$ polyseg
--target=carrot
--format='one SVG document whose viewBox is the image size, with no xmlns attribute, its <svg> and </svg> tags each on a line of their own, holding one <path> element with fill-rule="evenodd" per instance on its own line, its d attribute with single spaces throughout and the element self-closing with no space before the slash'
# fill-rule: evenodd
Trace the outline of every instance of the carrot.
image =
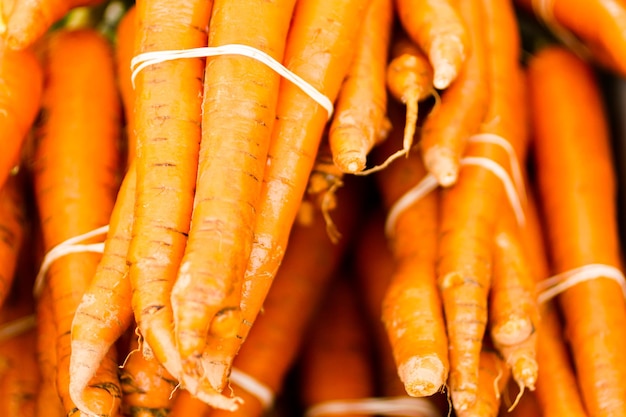
<svg viewBox="0 0 626 417">
<path fill-rule="evenodd" d="M 496 417 L 500 408 L 501 392 L 506 388 L 510 374 L 506 364 L 495 351 L 483 350 L 480 355 L 479 380 L 479 386 L 477 400 L 467 409 L 457 412 L 458 417 Z"/>
<path fill-rule="evenodd" d="M 538 17 L 544 21 L 564 42 L 571 42 L 572 34 L 583 42 L 581 49 L 580 41 L 576 40 L 577 52 L 590 55 L 603 65 L 621 74 L 626 76 L 626 60 L 624 56 L 626 45 L 626 5 L 618 0 L 580 0 L 572 1 L 550 0 L 516 0 L 518 4 L 533 12 Z"/>
<path fill-rule="evenodd" d="M 384 298 L 382 308 L 382 319 L 387 331 L 400 378 L 403 382 L 407 393 L 412 396 L 429 396 L 442 389 L 447 380 L 449 367 L 448 356 L 448 345 L 441 302 L 437 286 L 435 261 L 437 256 L 439 198 L 438 193 L 433 192 L 425 196 L 419 201 L 403 209 L 387 232 L 395 263 L 395 268 Z M 397 161 L 379 174 L 378 183 L 387 211 L 411 188 L 427 174 L 417 153 Z M 392 142 L 397 142 L 403 131 L 395 130 L 381 150 L 394 146 Z M 400 124 L 397 116 L 392 119 L 396 126 Z"/>
<path fill-rule="evenodd" d="M 46 251 L 70 238 L 98 228 L 108 223 L 118 186 L 117 176 L 119 160 L 118 150 L 120 109 L 115 86 L 112 52 L 106 40 L 93 30 L 57 31 L 47 44 L 46 81 L 44 95 L 44 111 L 46 116 L 37 130 L 37 147 L 32 164 L 36 200 Z M 46 276 L 53 299 L 54 319 L 56 323 L 57 385 L 67 413 L 72 412 L 76 406 L 70 398 L 69 387 L 70 346 L 71 340 L 70 330 L 74 314 L 82 296 L 95 272 L 99 258 L 99 254 L 79 253 L 57 259 L 51 266 Z M 106 416 L 115 414 L 119 403 L 119 387 L 117 376 L 115 352 L 110 349 L 101 366 L 101 371 L 91 381 L 81 400 L 96 407 L 91 411 Z"/>
<path fill-rule="evenodd" d="M 445 187 L 454 184 L 457 180 L 460 162 L 468 137 L 477 131 L 488 107 L 489 93 L 485 29 L 485 17 L 479 1 L 460 1 L 459 10 L 469 30 L 471 50 L 456 80 L 443 94 L 439 105 L 425 118 L 421 134 L 421 146 L 424 163 L 428 172 L 432 173 L 440 185 Z M 437 77 L 437 67 L 433 64 L 436 81 Z"/>
<path fill-rule="evenodd" d="M 19 50 L 24 49 L 33 44 L 44 35 L 44 34 L 56 21 L 60 19 L 68 12 L 74 8 L 82 6 L 92 6 L 102 3 L 103 0 L 22 0 L 14 2 L 13 7 L 10 13 L 7 17 L 5 32 L 0 34 L 6 39 L 7 44 L 10 48 Z"/>
<path fill-rule="evenodd" d="M 0 272 L 0 306 L 4 303 L 9 293 L 14 279 L 20 252 L 24 246 L 24 242 L 26 230 L 26 216 L 27 216 L 24 196 L 25 190 L 23 178 L 21 177 L 10 177 L 0 189 L 0 265 L 2 265 Z"/>
<path fill-rule="evenodd" d="M 402 155 L 408 152 L 413 142 L 418 115 L 418 102 L 428 97 L 434 92 L 432 67 L 425 54 L 408 38 L 401 35 L 398 39 L 394 40 L 391 50 L 391 60 L 387 67 L 386 81 L 389 92 L 396 99 L 406 105 L 406 112 L 403 145 Z"/>
<path fill-rule="evenodd" d="M 430 0 L 422 2 L 413 0 L 396 0 L 396 5 L 398 12 L 398 16 L 404 29 L 428 56 L 434 70 L 434 86 L 439 89 L 446 89 L 457 77 L 461 72 L 467 58 L 473 49 L 471 28 L 467 27 L 456 8 L 456 2 L 447 0 Z"/>
<path fill-rule="evenodd" d="M 134 417 L 157 417 L 169 414 L 172 402 L 172 395 L 178 383 L 153 357 L 145 358 L 140 351 L 137 338 L 131 338 L 130 352 L 120 372 L 120 380 L 122 391 L 122 412 L 125 416 Z"/>
<path fill-rule="evenodd" d="M 255 238 L 245 275 L 244 290 L 242 297 L 243 325 L 239 335 L 243 341 L 260 310 L 284 254 L 290 231 L 302 200 L 328 115 L 326 110 L 290 83 L 282 82 L 277 111 L 277 120 L 274 126 L 263 183 L 260 206 L 254 231 Z M 304 0 L 297 3 L 288 39 L 284 62 L 287 68 L 304 78 L 332 101 L 336 98 L 350 61 L 352 44 L 356 37 L 368 2 L 353 0 L 324 0 L 320 1 Z"/>
<path fill-rule="evenodd" d="M 558 311 L 553 302 L 549 301 L 540 306 L 541 319 L 537 331 L 537 361 L 539 369 L 535 393 L 544 417 L 555 417 L 565 415 L 575 417 L 587 416 L 578 387 L 575 373 L 571 364 L 570 353 L 566 344 Z M 527 224 L 523 231 L 523 235 L 529 255 L 529 265 L 538 281 L 546 278 L 549 274 L 546 246 L 544 240 L 544 229 L 541 224 L 536 200 L 531 193 L 527 210 Z"/>
<path fill-rule="evenodd" d="M 509 411 L 505 403 L 501 403 L 505 406 L 501 408 L 499 416 L 518 417 L 541 417 L 545 415 L 542 410 L 536 398 L 535 392 L 526 392 L 519 400 L 515 407 Z M 510 383 L 508 393 L 504 392 L 510 397 L 514 397 L 518 388 L 517 386 L 513 387 Z"/>
<path fill-rule="evenodd" d="M 0 415 L 10 417 L 35 416 L 35 398 L 40 383 L 35 352 L 36 340 L 36 332 L 34 328 L 23 333 L 3 342 L 1 347 L 3 360 L 6 360 L 9 369 L 5 371 L 0 379 L 0 388 L 3 394 L 0 403 Z"/>
<path fill-rule="evenodd" d="M 310 409 L 331 400 L 355 400 L 372 397 L 374 393 L 374 379 L 373 370 L 370 365 L 371 355 L 366 324 L 350 280 L 344 275 L 337 275 L 332 285 L 328 290 L 326 298 L 310 327 L 308 338 L 301 354 L 300 368 L 301 394 L 304 405 Z M 345 416 L 361 416 L 365 414 L 347 411 L 341 414 Z M 333 415 L 319 412 L 317 416 Z"/>
<path fill-rule="evenodd" d="M 187 417 L 191 416 L 200 417 L 207 417 L 212 409 L 206 402 L 192 396 L 187 390 L 183 390 L 178 392 L 172 403 L 172 407 L 167 417 Z"/>
<path fill-rule="evenodd" d="M 116 61 L 117 81 L 123 104 L 126 125 L 127 153 L 127 166 L 134 160 L 136 149 L 136 142 L 133 113 L 134 109 L 135 92 L 132 85 L 131 77 L 132 73 L 131 68 L 131 61 L 134 55 L 135 42 L 137 35 L 137 19 L 136 6 L 131 6 L 124 15 L 119 22 L 116 31 L 115 57 Z"/>
<path fill-rule="evenodd" d="M 610 151 L 609 135 L 599 89 L 590 66 L 567 50 L 556 46 L 539 50 L 529 62 L 528 80 L 532 118 L 535 132 L 534 150 L 542 213 L 545 218 L 549 252 L 554 274 L 589 264 L 602 264 L 621 269 L 620 248 L 616 220 L 614 168 Z M 626 364 L 619 356 L 626 339 L 626 305 L 620 286 L 613 280 L 598 278 L 576 284 L 558 296 L 565 320 L 565 329 L 576 369 L 578 382 L 588 414 L 595 416 L 621 415 L 626 407 Z"/>
<path fill-rule="evenodd" d="M 31 127 L 39 110 L 40 106 L 43 78 L 41 66 L 35 55 L 31 50 L 19 51 L 13 51 L 7 48 L 0 41 L 0 83 L 2 90 L 0 97 L 0 127 L 3 137 L 0 155 L 0 186 L 5 183 L 10 173 L 20 163 L 20 152 L 28 131 Z"/>
<path fill-rule="evenodd" d="M 334 162 L 343 172 L 352 173 L 361 171 L 365 168 L 367 155 L 375 145 L 385 139 L 390 127 L 385 115 L 387 98 L 385 84 L 385 72 L 393 15 L 393 0 L 371 0 L 359 33 L 352 62 L 339 94 L 333 120 L 330 126 L 329 139 Z"/>
<path fill-rule="evenodd" d="M 539 324 L 539 309 L 535 294 L 535 282 L 522 239 L 513 215 L 510 211 L 502 214 L 497 224 L 495 233 L 493 277 L 489 302 L 490 335 L 494 345 L 512 371 L 512 376 L 522 391 L 526 388 L 534 390 L 538 372 L 536 357 L 536 329 Z"/>
<path fill-rule="evenodd" d="M 193 203 L 201 128 L 201 103 L 204 60 L 199 59 L 169 61 L 149 66 L 137 74 L 135 81 L 134 125 L 136 134 L 136 153 L 137 187 L 132 235 L 127 257 L 132 294 L 132 306 L 136 322 L 144 339 L 159 362 L 176 378 L 181 377 L 181 366 L 172 328 L 173 316 L 170 300 L 171 291 L 186 243 Z M 207 41 L 207 28 L 212 2 L 188 0 L 172 8 L 170 3 L 165 1 L 140 1 L 136 3 L 137 34 L 135 54 L 156 50 L 185 49 L 205 46 Z"/>
<path fill-rule="evenodd" d="M 294 226 L 284 260 L 265 301 L 262 314 L 257 320 L 234 362 L 234 367 L 253 378 L 274 393 L 278 394 L 282 392 L 285 378 L 297 358 L 300 348 L 307 339 L 307 326 L 319 305 L 325 289 L 344 257 L 359 217 L 355 213 L 359 200 L 358 189 L 350 186 L 356 184 L 352 183 L 339 191 L 336 219 L 344 233 L 343 238 L 336 244 L 332 243 L 326 234 L 324 217 L 319 209 L 315 210 L 310 224 Z M 249 393 L 235 381 L 231 381 L 231 388 L 245 400 L 235 413 L 217 410 L 211 412 L 211 417 L 244 416 L 250 417 L 262 415 L 268 405 L 262 403 L 259 398 Z"/>
<path fill-rule="evenodd" d="M 240 303 L 244 272 L 251 249 L 268 149 L 275 118 L 280 76 L 272 69 L 254 59 L 225 55 L 208 59 L 205 74 L 202 127 L 198 172 L 189 237 L 171 296 L 176 342 L 183 366 L 183 383 L 194 393 L 192 386 L 205 378 L 213 389 L 220 391 L 224 388 L 232 361 L 240 345 L 237 335 L 241 320 Z M 215 0 L 209 31 L 208 46 L 239 44 L 251 46 L 269 54 L 278 61 L 282 60 L 295 0 L 285 0 L 276 2 Z"/>
<path fill-rule="evenodd" d="M 56 375 L 58 363 L 56 355 L 55 342 L 57 332 L 53 314 L 51 290 L 45 288 L 41 296 L 37 301 L 36 307 L 37 329 L 36 354 L 40 378 L 40 384 L 36 399 L 35 411 L 34 415 L 37 417 L 65 417 L 64 409 L 60 399 L 56 384 Z"/>
</svg>

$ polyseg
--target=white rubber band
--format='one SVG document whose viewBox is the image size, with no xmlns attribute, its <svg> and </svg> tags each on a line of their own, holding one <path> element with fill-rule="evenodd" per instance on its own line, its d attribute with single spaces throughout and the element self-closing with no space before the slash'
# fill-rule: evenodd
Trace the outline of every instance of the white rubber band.
<svg viewBox="0 0 626 417">
<path fill-rule="evenodd" d="M 385 232 L 387 236 L 392 236 L 399 216 L 410 206 L 438 187 L 438 182 L 434 176 L 429 173 L 424 176 L 420 182 L 400 197 L 390 208 L 385 223 Z"/>
<path fill-rule="evenodd" d="M 0 342 L 2 342 L 20 335 L 34 328 L 36 324 L 36 315 L 28 315 L 23 317 L 22 317 L 0 325 Z"/>
<path fill-rule="evenodd" d="M 86 233 L 70 238 L 54 247 L 45 255 L 34 283 L 33 290 L 35 297 L 39 296 L 43 288 L 45 277 L 51 265 L 60 258 L 70 254 L 86 252 L 100 253 L 104 253 L 104 243 L 81 244 L 80 242 L 108 233 L 109 226 L 107 225 Z"/>
<path fill-rule="evenodd" d="M 349 400 L 337 400 L 320 403 L 309 408 L 305 414 L 305 417 L 316 417 L 322 415 L 364 414 L 373 415 L 400 416 L 413 417 L 440 417 L 441 415 L 439 411 L 431 402 L 424 398 L 418 398 L 405 396 L 397 397 L 368 398 Z"/>
<path fill-rule="evenodd" d="M 236 368 L 231 368 L 230 381 L 251 394 L 256 398 L 257 398 L 262 405 L 264 410 L 268 409 L 273 405 L 274 399 L 274 393 L 265 385 L 246 373 Z"/>
<path fill-rule="evenodd" d="M 582 282 L 600 278 L 610 279 L 616 282 L 620 287 L 626 298 L 626 279 L 622 271 L 615 267 L 609 265 L 599 264 L 590 264 L 567 271 L 553 276 L 539 282 L 536 287 L 539 294 L 537 299 L 539 303 L 543 303 L 551 299 L 570 288 Z"/>
<path fill-rule="evenodd" d="M 223 46 L 194 48 L 182 50 L 176 50 L 154 51 L 142 53 L 134 57 L 131 61 L 131 81 L 134 89 L 136 75 L 145 67 L 167 61 L 186 58 L 198 58 L 222 55 L 240 55 L 255 59 L 260 62 L 265 64 L 283 77 L 290 81 L 298 87 L 326 110 L 328 114 L 328 120 L 332 116 L 334 109 L 332 101 L 299 76 L 288 69 L 272 57 L 266 53 L 248 45 L 236 44 L 221 45 Z"/>
<path fill-rule="evenodd" d="M 508 140 L 498 135 L 491 133 L 481 133 L 471 136 L 468 140 L 468 142 L 475 143 L 485 143 L 494 144 L 501 147 L 509 156 L 509 162 L 512 178 L 522 202 L 525 206 L 527 199 L 526 192 L 522 173 L 519 160 L 513 147 Z"/>
</svg>

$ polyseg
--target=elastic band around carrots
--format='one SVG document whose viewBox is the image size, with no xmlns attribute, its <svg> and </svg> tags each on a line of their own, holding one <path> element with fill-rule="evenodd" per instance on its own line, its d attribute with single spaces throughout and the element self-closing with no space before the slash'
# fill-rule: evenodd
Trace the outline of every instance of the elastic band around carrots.
<svg viewBox="0 0 626 417">
<path fill-rule="evenodd" d="M 80 244 L 85 240 L 108 233 L 109 224 L 77 236 L 70 238 L 65 241 L 60 243 L 51 249 L 45 256 L 43 260 L 33 286 L 33 293 L 37 298 L 42 291 L 45 277 L 51 265 L 58 259 L 70 254 L 87 252 L 100 253 L 104 252 L 104 242 L 88 244 Z"/>
<path fill-rule="evenodd" d="M 404 396 L 398 397 L 365 398 L 356 400 L 352 399 L 348 400 L 336 400 L 324 402 L 311 407 L 306 412 L 305 417 L 316 417 L 320 415 L 339 415 L 360 413 L 364 414 L 394 416 L 417 417 L 440 417 L 441 415 L 438 409 L 429 401 L 423 398 L 419 398 Z"/>
<path fill-rule="evenodd" d="M 16 337 L 35 327 L 36 325 L 36 318 L 34 314 L 32 314 L 11 321 L 0 325 L 0 342 L 3 342 L 14 337 Z"/>
<path fill-rule="evenodd" d="M 271 389 L 248 374 L 238 369 L 233 367 L 230 374 L 230 382 L 235 384 L 257 398 L 262 405 L 264 409 L 268 409 L 273 405 L 274 399 L 274 394 Z"/>
<path fill-rule="evenodd" d="M 604 278 L 613 280 L 620 286 L 626 298 L 626 279 L 621 271 L 617 268 L 613 266 L 601 264 L 589 264 L 581 267 L 575 268 L 553 276 L 537 283 L 537 290 L 539 291 L 538 302 L 543 303 L 548 301 L 568 289 L 582 282 L 600 278 Z"/>
<path fill-rule="evenodd" d="M 143 69 L 148 66 L 167 61 L 185 58 L 196 58 L 223 55 L 240 55 L 255 59 L 260 62 L 265 64 L 298 87 L 326 110 L 330 119 L 334 110 L 334 106 L 330 99 L 321 93 L 310 84 L 296 74 L 292 72 L 272 57 L 264 52 L 248 45 L 236 44 L 221 45 L 223 46 L 194 48 L 182 50 L 176 50 L 154 51 L 142 53 L 134 57 L 131 61 L 131 68 L 132 72 L 131 79 L 134 88 L 134 81 L 138 73 Z"/>
</svg>

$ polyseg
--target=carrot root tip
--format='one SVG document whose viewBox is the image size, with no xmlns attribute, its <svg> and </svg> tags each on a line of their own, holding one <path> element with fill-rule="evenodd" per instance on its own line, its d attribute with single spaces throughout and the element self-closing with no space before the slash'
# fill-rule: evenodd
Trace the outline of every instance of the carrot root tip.
<svg viewBox="0 0 626 417">
<path fill-rule="evenodd" d="M 453 185 L 457 181 L 459 168 L 459 163 L 449 149 L 438 147 L 434 147 L 427 150 L 423 155 L 424 163 L 428 170 L 437 180 L 437 181 L 441 186 L 446 187 Z"/>
<path fill-rule="evenodd" d="M 403 383 L 408 394 L 416 397 L 429 396 L 438 392 L 445 383 L 447 375 L 447 368 L 438 356 L 434 355 L 428 355 L 426 356 L 414 356 L 410 358 L 398 367 L 398 374 Z"/>
</svg>

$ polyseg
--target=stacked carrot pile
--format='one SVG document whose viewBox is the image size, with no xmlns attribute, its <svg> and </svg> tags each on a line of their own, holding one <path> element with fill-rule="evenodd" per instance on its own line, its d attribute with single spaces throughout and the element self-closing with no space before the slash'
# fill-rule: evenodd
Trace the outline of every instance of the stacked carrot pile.
<svg viewBox="0 0 626 417">
<path fill-rule="evenodd" d="M 0 365 L 0 416 L 168 416 L 363 415 L 438 416 L 452 410 L 455 416 L 622 416 L 626 409 L 626 363 L 619 357 L 626 338 L 626 291 L 616 213 L 616 189 L 610 133 L 595 68 L 626 76 L 626 0 L 367 0 L 183 0 L 104 1 L 5 0 L 0 3 Z M 522 56 L 519 16 L 547 26 L 556 37 Z M 112 40 L 103 34 L 112 20 L 116 28 Z"/>
</svg>

